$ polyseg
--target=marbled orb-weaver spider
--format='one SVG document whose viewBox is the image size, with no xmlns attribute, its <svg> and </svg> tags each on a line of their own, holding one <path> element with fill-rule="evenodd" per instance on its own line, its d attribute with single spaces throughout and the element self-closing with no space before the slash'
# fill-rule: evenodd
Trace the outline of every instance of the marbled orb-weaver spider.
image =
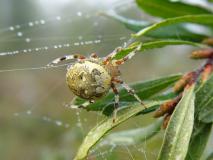
<svg viewBox="0 0 213 160">
<path fill-rule="evenodd" d="M 76 60 L 77 62 L 68 66 L 66 76 L 66 80 L 67 84 L 72 92 L 76 95 L 84 99 L 89 100 L 79 106 L 73 105 L 72 108 L 86 108 L 90 104 L 95 102 L 95 100 L 100 99 L 108 93 L 111 87 L 115 95 L 114 109 L 113 116 L 113 121 L 114 123 L 119 105 L 119 93 L 116 87 L 116 84 L 121 84 L 127 91 L 130 95 L 134 96 L 137 101 L 141 104 L 145 106 L 142 101 L 137 95 L 134 90 L 127 85 L 120 77 L 121 73 L 118 67 L 126 61 L 134 56 L 137 50 L 139 50 L 141 46 L 139 46 L 122 59 L 116 60 L 112 58 L 123 48 L 117 48 L 110 54 L 103 58 L 99 58 L 96 53 L 92 53 L 89 58 L 79 54 L 69 55 L 64 56 L 56 59 L 47 65 L 49 67 L 53 66 L 58 63 L 62 61 L 69 60 Z"/>
</svg>

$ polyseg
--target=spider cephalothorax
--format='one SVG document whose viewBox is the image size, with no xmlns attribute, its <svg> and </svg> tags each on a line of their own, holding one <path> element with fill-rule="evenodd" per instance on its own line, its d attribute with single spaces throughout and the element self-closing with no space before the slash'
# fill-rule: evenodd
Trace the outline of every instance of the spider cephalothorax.
<svg viewBox="0 0 213 160">
<path fill-rule="evenodd" d="M 84 99 L 89 100 L 78 107 L 87 107 L 91 103 L 98 99 L 103 98 L 101 97 L 105 96 L 109 91 L 111 87 L 115 95 L 115 99 L 114 121 L 116 116 L 116 115 L 119 104 L 119 96 L 118 91 L 115 84 L 120 84 L 132 95 L 142 104 L 143 104 L 139 97 L 135 93 L 133 89 L 132 89 L 125 83 L 120 79 L 120 72 L 118 68 L 119 65 L 122 64 L 133 56 L 137 50 L 137 49 L 132 52 L 123 58 L 118 60 L 114 60 L 113 58 L 119 50 L 117 49 L 106 57 L 100 58 L 94 53 L 88 58 L 78 54 L 63 56 L 65 57 L 58 58 L 51 62 L 48 66 L 51 66 L 60 62 L 64 60 L 71 60 L 75 59 L 78 61 L 71 65 L 67 69 L 66 80 L 69 87 L 72 92 L 76 95 Z"/>
</svg>

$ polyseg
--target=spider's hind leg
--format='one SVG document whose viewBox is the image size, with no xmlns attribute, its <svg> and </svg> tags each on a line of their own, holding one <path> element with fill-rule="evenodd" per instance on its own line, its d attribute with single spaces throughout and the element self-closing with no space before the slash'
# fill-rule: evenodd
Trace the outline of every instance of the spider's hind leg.
<svg viewBox="0 0 213 160">
<path fill-rule="evenodd" d="M 127 84 L 123 81 L 119 79 L 113 78 L 113 80 L 111 80 L 122 85 L 122 87 L 124 87 L 130 95 L 134 96 L 137 101 L 144 106 L 145 109 L 146 107 L 146 106 L 135 92 L 136 91 L 127 85 L 129 84 Z"/>
<path fill-rule="evenodd" d="M 115 97 L 114 107 L 113 116 L 113 122 L 114 124 L 117 114 L 117 113 L 119 106 L 119 94 L 117 88 L 116 89 L 114 82 L 113 84 L 112 82 L 111 87 L 115 95 L 114 97 Z"/>
<path fill-rule="evenodd" d="M 66 55 L 58 58 L 52 61 L 51 63 L 47 64 L 47 67 L 51 67 L 63 61 L 76 59 L 77 60 L 81 60 L 86 58 L 82 55 L 78 54 L 74 54 L 72 55 Z"/>
</svg>

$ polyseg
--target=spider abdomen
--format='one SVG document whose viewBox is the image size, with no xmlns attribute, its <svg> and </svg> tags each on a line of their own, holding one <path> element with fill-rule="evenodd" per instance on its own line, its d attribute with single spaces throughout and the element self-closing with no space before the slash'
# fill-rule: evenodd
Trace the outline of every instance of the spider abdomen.
<svg viewBox="0 0 213 160">
<path fill-rule="evenodd" d="M 67 83 L 71 91 L 76 95 L 82 98 L 91 100 L 92 99 L 94 100 L 102 97 L 107 94 L 111 86 L 111 77 L 109 73 L 106 68 L 105 68 L 101 65 L 97 63 L 89 61 L 82 61 L 84 62 L 80 62 L 76 63 L 69 68 L 68 69 L 66 76 Z"/>
</svg>

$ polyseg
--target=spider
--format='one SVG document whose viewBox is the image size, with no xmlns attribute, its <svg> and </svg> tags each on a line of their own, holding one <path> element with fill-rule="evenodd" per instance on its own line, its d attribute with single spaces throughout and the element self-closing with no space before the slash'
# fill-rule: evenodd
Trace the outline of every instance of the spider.
<svg viewBox="0 0 213 160">
<path fill-rule="evenodd" d="M 142 46 L 138 46 L 138 47 L 123 58 L 116 60 L 112 58 L 119 52 L 123 49 L 120 47 L 116 49 L 111 53 L 105 57 L 99 58 L 96 53 L 92 53 L 89 58 L 79 54 L 67 55 L 56 59 L 47 65 L 49 67 L 53 66 L 63 61 L 72 60 L 76 60 L 76 62 L 67 67 L 66 80 L 67 84 L 72 92 L 76 95 L 82 98 L 88 100 L 82 104 L 78 106 L 73 106 L 73 108 L 86 108 L 90 104 L 101 98 L 107 94 L 111 88 L 115 95 L 114 98 L 113 122 L 115 122 L 116 117 L 119 106 L 119 92 L 115 85 L 119 84 L 126 89 L 129 94 L 135 97 L 136 100 L 145 107 L 142 101 L 138 96 L 133 89 L 128 86 L 120 77 L 121 73 L 119 69 L 119 66 L 129 59 L 131 59 L 140 48 Z"/>
</svg>

